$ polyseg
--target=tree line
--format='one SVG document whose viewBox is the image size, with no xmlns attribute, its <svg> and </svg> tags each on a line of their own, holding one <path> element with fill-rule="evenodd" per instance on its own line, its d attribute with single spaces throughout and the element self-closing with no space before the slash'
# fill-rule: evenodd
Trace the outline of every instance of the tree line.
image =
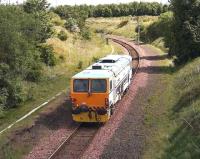
<svg viewBox="0 0 200 159">
<path fill-rule="evenodd" d="M 159 15 L 164 12 L 168 11 L 169 7 L 168 5 L 164 5 L 160 3 L 155 2 L 151 3 L 143 2 L 137 3 L 139 2 L 131 2 L 133 3 L 121 4 L 108 4 L 93 6 L 95 5 L 82 5 L 68 6 L 70 5 L 59 6 L 55 8 L 52 8 L 53 11 L 58 14 L 62 17 L 68 17 L 75 16 L 77 19 L 77 16 L 81 16 L 83 19 L 83 16 L 87 18 L 88 17 L 116 17 L 132 15 L 132 16 L 141 15 L 150 15 L 155 16 Z"/>
</svg>

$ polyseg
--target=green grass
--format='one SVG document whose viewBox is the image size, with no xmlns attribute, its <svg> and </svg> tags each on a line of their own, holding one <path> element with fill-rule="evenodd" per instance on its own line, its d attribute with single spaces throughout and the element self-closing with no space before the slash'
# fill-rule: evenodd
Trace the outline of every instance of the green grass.
<svg viewBox="0 0 200 159">
<path fill-rule="evenodd" d="M 143 157 L 145 159 L 159 158 L 166 159 L 198 159 L 200 155 L 200 128 L 199 124 L 200 120 L 200 57 L 185 66 L 173 71 L 169 68 L 172 72 L 169 74 L 163 74 L 158 82 L 156 89 L 152 97 L 148 99 L 148 106 L 145 110 L 146 113 L 145 124 L 146 125 L 148 134 L 146 146 Z"/>
<path fill-rule="evenodd" d="M 37 84 L 32 84 L 31 87 L 31 94 L 33 94 L 33 99 L 24 103 L 23 103 L 17 108 L 10 109 L 2 112 L 1 118 L 0 121 L 0 128 L 1 130 L 24 115 L 34 108 L 38 106 L 49 99 L 49 98 L 53 96 L 64 89 L 66 89 L 67 85 L 69 82 L 69 78 L 72 73 L 69 73 L 69 75 L 64 75 L 52 78 L 53 79 L 45 80 Z"/>
<path fill-rule="evenodd" d="M 136 38 L 137 34 L 135 31 L 135 29 L 137 25 L 136 17 L 129 17 L 129 16 L 127 17 L 109 18 L 90 18 L 87 20 L 87 24 L 90 25 L 91 29 L 95 32 L 103 32 L 111 34 L 123 36 L 129 38 Z M 141 16 L 140 19 L 140 23 L 141 23 L 145 26 L 147 26 L 157 19 L 157 17 L 149 16 Z"/>
<path fill-rule="evenodd" d="M 166 48 L 164 42 L 165 44 L 163 37 L 159 37 L 161 38 L 157 38 L 156 40 L 151 43 L 151 45 L 152 45 L 160 49 L 165 52 L 168 52 L 168 48 Z"/>
</svg>

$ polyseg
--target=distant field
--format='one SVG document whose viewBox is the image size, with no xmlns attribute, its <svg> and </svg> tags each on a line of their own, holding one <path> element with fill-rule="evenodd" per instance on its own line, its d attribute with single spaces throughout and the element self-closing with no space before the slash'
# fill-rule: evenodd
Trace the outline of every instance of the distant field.
<svg viewBox="0 0 200 159">
<path fill-rule="evenodd" d="M 112 34 L 124 36 L 130 38 L 136 38 L 137 34 L 135 31 L 135 29 L 137 25 L 137 21 L 136 17 L 132 17 L 128 16 L 129 17 L 106 18 L 89 18 L 87 21 L 87 23 L 91 28 L 94 32 L 99 32 Z M 159 18 L 155 16 L 141 16 L 139 19 L 141 25 L 147 26 Z"/>
</svg>

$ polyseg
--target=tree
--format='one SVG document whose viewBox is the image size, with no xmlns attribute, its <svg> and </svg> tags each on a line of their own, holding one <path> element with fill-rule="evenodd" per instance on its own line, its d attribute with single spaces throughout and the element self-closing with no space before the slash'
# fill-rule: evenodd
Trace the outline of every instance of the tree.
<svg viewBox="0 0 200 159">
<path fill-rule="evenodd" d="M 24 80 L 34 81 L 38 80 L 41 74 L 40 60 L 39 56 L 39 52 L 35 44 L 35 32 L 37 35 L 38 29 L 36 26 L 38 21 L 33 16 L 24 12 L 20 7 L 14 6 L 0 6 L 0 23 L 1 21 L 0 30 L 0 103 L 1 107 L 13 107 L 17 105 L 21 102 L 25 100 L 25 95 L 23 91 L 23 84 L 22 84 Z"/>
<path fill-rule="evenodd" d="M 184 63 L 193 58 L 200 56 L 200 29 L 200 1 L 198 0 L 190 0 L 192 1 L 186 0 L 171 0 L 172 8 L 172 9 L 174 13 L 174 24 L 173 26 L 174 42 L 173 52 L 177 57 L 176 63 Z"/>
<path fill-rule="evenodd" d="M 35 19 L 39 22 L 37 26 L 39 29 L 37 30 L 40 30 L 38 34 L 37 35 L 37 40 L 40 44 L 40 42 L 45 42 L 45 40 L 51 36 L 53 32 L 51 28 L 52 28 L 52 25 L 50 21 L 50 16 L 47 9 L 49 6 L 49 5 L 46 0 L 27 0 L 25 4 L 23 5 L 24 11 L 30 14 L 34 15 Z"/>
</svg>

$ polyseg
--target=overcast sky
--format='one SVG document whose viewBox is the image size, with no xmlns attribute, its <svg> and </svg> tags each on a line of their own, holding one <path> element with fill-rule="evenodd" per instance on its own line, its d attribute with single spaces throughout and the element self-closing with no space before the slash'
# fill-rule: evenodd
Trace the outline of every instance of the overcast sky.
<svg viewBox="0 0 200 159">
<path fill-rule="evenodd" d="M 135 1 L 150 2 L 156 2 L 167 3 L 169 1 L 167 0 L 46 0 L 53 6 L 59 5 L 63 5 L 68 4 L 68 5 L 83 4 L 90 4 L 94 5 L 101 4 L 118 3 L 126 3 Z M 0 0 L 2 4 L 3 3 L 22 3 L 27 0 Z"/>
</svg>

